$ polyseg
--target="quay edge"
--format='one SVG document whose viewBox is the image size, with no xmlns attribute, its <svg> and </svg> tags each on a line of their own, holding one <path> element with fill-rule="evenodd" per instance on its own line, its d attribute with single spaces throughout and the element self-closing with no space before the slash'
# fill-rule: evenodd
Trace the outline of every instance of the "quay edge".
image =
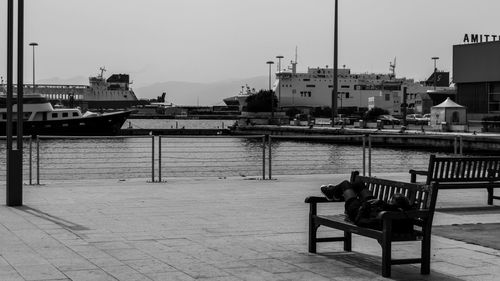
<svg viewBox="0 0 500 281">
<path fill-rule="evenodd" d="M 325 142 L 335 143 L 362 144 L 362 139 L 356 136 L 363 135 L 370 135 L 372 146 L 396 148 L 394 147 L 419 149 L 436 151 L 436 150 L 452 152 L 456 149 L 459 151 L 461 141 L 462 145 L 462 151 L 468 153 L 485 153 L 500 154 L 500 134 L 477 134 L 458 132 L 454 133 L 450 132 L 438 132 L 411 130 L 407 130 L 402 133 L 397 130 L 388 130 L 345 128 L 317 127 L 283 126 L 267 125 L 256 125 L 254 126 L 241 126 L 229 131 L 233 135 L 264 135 L 279 136 L 280 139 Z M 328 136 L 335 136 L 335 138 L 328 138 Z"/>
</svg>

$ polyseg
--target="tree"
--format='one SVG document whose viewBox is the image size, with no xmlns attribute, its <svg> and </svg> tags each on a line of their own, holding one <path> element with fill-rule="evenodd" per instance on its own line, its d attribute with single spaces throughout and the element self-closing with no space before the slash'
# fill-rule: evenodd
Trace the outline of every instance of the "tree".
<svg viewBox="0 0 500 281">
<path fill-rule="evenodd" d="M 251 95 L 246 99 L 247 107 L 247 111 L 250 112 L 270 112 L 271 110 L 271 98 L 272 98 L 273 105 L 275 109 L 277 104 L 277 99 L 273 91 L 271 90 L 260 90 L 259 92 L 253 95 Z"/>
<path fill-rule="evenodd" d="M 365 120 L 375 120 L 378 116 L 383 115 L 387 115 L 390 113 L 386 110 L 381 108 L 375 107 L 369 110 L 365 113 Z"/>
</svg>

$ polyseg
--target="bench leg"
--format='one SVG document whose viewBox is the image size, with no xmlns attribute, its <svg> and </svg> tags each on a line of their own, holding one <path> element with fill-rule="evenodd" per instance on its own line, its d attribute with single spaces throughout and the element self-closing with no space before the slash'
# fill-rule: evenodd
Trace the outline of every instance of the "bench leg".
<svg viewBox="0 0 500 281">
<path fill-rule="evenodd" d="M 488 205 L 493 205 L 493 203 L 494 189 L 492 187 L 488 187 L 487 189 L 488 193 L 488 197 L 487 202 Z"/>
<path fill-rule="evenodd" d="M 391 241 L 387 239 L 384 239 L 381 246 L 382 246 L 382 276 L 385 277 L 390 277 L 391 275 Z"/>
<path fill-rule="evenodd" d="M 312 203 L 310 204 L 309 223 L 309 234 L 308 247 L 308 251 L 311 253 L 316 253 L 316 248 L 317 230 L 319 226 L 316 226 L 314 220 L 315 215 L 316 217 L 317 211 L 317 207 L 316 203 Z"/>
<path fill-rule="evenodd" d="M 422 241 L 421 250 L 421 274 L 430 274 L 430 269 L 431 249 L 431 239 L 430 234 L 425 234 Z"/>
<path fill-rule="evenodd" d="M 352 251 L 352 234 L 350 232 L 344 231 L 344 251 L 348 251 L 348 252 Z"/>
</svg>

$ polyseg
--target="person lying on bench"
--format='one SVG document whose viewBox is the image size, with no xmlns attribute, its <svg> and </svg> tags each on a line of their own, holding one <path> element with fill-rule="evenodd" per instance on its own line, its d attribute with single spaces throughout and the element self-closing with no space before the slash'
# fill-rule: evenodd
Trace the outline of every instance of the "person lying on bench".
<svg viewBox="0 0 500 281">
<path fill-rule="evenodd" d="M 344 181 L 337 185 L 324 185 L 320 187 L 321 191 L 329 201 L 345 202 L 345 213 L 351 222 L 359 226 L 382 230 L 382 220 L 378 218 L 378 214 L 383 211 L 388 211 L 405 212 L 414 208 L 407 197 L 400 193 L 395 193 L 387 202 L 375 198 L 370 190 L 361 182 L 356 182 L 352 183 L 348 181 Z M 395 233 L 408 233 L 413 231 L 414 220 L 410 219 L 403 219 L 394 224 L 392 228 Z"/>
</svg>

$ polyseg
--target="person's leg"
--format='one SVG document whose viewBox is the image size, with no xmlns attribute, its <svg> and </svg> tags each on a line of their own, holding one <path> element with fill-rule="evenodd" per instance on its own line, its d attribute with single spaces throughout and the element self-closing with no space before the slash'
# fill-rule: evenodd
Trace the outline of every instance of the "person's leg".
<svg viewBox="0 0 500 281">
<path fill-rule="evenodd" d="M 320 189 L 327 199 L 331 201 L 344 201 L 343 192 L 347 189 L 351 189 L 351 183 L 346 180 L 337 185 L 322 185 Z"/>
</svg>

